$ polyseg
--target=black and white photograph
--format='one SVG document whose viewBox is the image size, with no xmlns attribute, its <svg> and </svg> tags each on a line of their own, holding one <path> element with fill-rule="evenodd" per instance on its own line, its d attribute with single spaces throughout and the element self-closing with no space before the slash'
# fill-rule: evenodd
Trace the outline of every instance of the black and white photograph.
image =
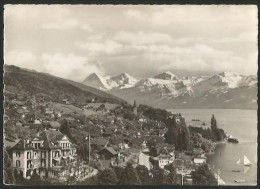
<svg viewBox="0 0 260 189">
<path fill-rule="evenodd" d="M 3 181 L 5 185 L 23 186 L 64 185 L 129 185 L 216 186 L 257 186 L 257 145 L 258 127 L 257 122 L 258 94 L 258 9 L 256 5 L 121 5 L 19 4 L 5 4 L 4 9 L 4 21 L 3 110 Z"/>
</svg>

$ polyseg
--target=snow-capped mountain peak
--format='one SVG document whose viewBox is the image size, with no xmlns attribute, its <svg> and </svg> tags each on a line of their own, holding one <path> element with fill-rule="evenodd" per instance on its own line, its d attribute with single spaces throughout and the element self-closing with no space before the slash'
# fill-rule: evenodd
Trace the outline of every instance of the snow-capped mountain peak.
<svg viewBox="0 0 260 189">
<path fill-rule="evenodd" d="M 164 72 L 153 77 L 157 79 L 170 80 L 179 80 L 179 78 L 175 75 L 169 71 L 165 72 Z"/>
<path fill-rule="evenodd" d="M 85 80 L 88 78 L 91 79 L 89 78 L 94 79 L 98 78 L 102 77 L 102 76 L 96 73 L 93 73 L 89 75 Z"/>
<path fill-rule="evenodd" d="M 212 81 L 216 81 L 216 84 L 219 85 L 225 85 L 230 88 L 234 88 L 238 87 L 243 77 L 243 76 L 238 74 L 234 72 L 223 72 L 217 75 L 212 77 Z"/>
<path fill-rule="evenodd" d="M 138 80 L 126 73 L 121 73 L 120 75 L 116 76 L 102 76 L 96 73 L 91 73 L 83 82 L 84 84 L 103 90 L 108 90 L 116 88 L 127 88 L 131 87 L 136 84 Z"/>
<path fill-rule="evenodd" d="M 137 79 L 136 79 L 128 74 L 128 73 L 123 72 L 123 73 L 120 74 L 120 75 L 112 77 L 110 77 L 110 79 L 118 83 L 119 84 L 126 84 L 130 83 L 131 84 L 135 84 L 137 81 Z"/>
<path fill-rule="evenodd" d="M 111 89 L 111 87 L 107 84 L 106 77 L 104 77 L 96 73 L 93 73 L 91 74 L 82 82 L 86 85 L 93 86 L 91 87 L 97 88 L 103 90 Z"/>
<path fill-rule="evenodd" d="M 225 77 L 234 77 L 241 76 L 237 73 L 233 72 L 223 72 L 217 75 L 219 75 Z"/>
</svg>

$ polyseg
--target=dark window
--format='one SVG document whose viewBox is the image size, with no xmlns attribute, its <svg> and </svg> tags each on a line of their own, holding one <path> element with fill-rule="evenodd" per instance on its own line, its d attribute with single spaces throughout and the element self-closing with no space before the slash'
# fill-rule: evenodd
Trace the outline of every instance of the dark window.
<svg viewBox="0 0 260 189">
<path fill-rule="evenodd" d="M 42 153 L 41 151 L 41 156 L 42 158 L 46 158 L 46 152 L 44 150 Z"/>
<path fill-rule="evenodd" d="M 31 162 L 29 161 L 27 161 L 27 168 L 30 168 L 31 166 Z"/>
<path fill-rule="evenodd" d="M 16 160 L 16 166 L 19 167 L 20 167 L 20 161 L 18 160 Z"/>
<path fill-rule="evenodd" d="M 18 150 L 16 153 L 16 157 L 20 157 L 20 152 Z"/>
<path fill-rule="evenodd" d="M 44 167 L 46 166 L 46 160 L 41 160 L 41 166 Z"/>
</svg>

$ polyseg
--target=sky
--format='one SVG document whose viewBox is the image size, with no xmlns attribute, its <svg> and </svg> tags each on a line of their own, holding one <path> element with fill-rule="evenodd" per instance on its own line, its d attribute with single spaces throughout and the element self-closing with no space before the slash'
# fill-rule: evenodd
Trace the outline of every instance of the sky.
<svg viewBox="0 0 260 189">
<path fill-rule="evenodd" d="M 248 75 L 257 74 L 258 67 L 257 62 L 258 51 L 257 46 L 257 7 L 252 5 L 163 5 L 79 5 L 5 5 L 4 16 L 4 63 L 34 70 L 77 81 L 82 81 L 90 74 L 94 72 L 105 76 L 110 75 L 118 75 L 124 71 L 139 79 L 150 77 L 166 71 L 170 71 L 178 76 L 184 76 L 211 75 L 226 71 L 236 72 L 240 74 Z"/>
</svg>

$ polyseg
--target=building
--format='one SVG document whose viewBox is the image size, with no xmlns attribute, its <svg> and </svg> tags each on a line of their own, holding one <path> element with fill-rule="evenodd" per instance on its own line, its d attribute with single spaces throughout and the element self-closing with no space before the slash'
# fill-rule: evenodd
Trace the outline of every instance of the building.
<svg viewBox="0 0 260 189">
<path fill-rule="evenodd" d="M 76 154 L 76 147 L 71 143 L 70 139 L 59 131 L 50 130 L 46 130 L 39 134 L 39 132 L 34 139 L 30 140 L 21 140 L 12 148 L 13 166 L 18 172 L 22 173 L 23 177 L 26 178 L 30 177 L 35 170 L 40 176 L 50 176 L 54 174 L 54 172 L 61 171 L 61 168 L 65 165 L 62 160 L 68 161 L 73 161 L 77 155 Z"/>
<path fill-rule="evenodd" d="M 198 157 L 194 157 L 193 160 L 194 164 L 202 164 L 206 163 L 206 157 L 204 156 L 196 156 Z"/>
<path fill-rule="evenodd" d="M 69 99 L 64 99 L 61 101 L 65 104 L 70 104 L 70 103 Z"/>
<path fill-rule="evenodd" d="M 162 148 L 164 149 L 159 150 L 158 155 L 155 157 L 151 157 L 151 159 L 159 165 L 159 167 L 163 169 L 165 165 L 173 163 L 173 162 L 175 159 L 175 157 L 174 150 L 169 149 L 166 147 Z"/>
<path fill-rule="evenodd" d="M 144 165 L 149 171 L 151 169 L 150 160 L 149 161 L 150 157 L 148 153 L 144 151 L 140 151 L 140 153 L 138 159 L 138 164 L 140 165 Z"/>
<path fill-rule="evenodd" d="M 111 147 L 112 145 L 109 140 L 109 138 L 103 138 L 100 137 L 91 139 L 90 140 L 91 147 L 97 150 L 100 150 L 107 147 Z M 88 143 L 88 140 L 87 141 Z"/>
<path fill-rule="evenodd" d="M 114 149 L 113 147 L 108 147 L 104 148 L 97 153 L 100 155 L 101 159 L 106 160 L 111 160 L 117 158 L 118 154 Z"/>
</svg>

